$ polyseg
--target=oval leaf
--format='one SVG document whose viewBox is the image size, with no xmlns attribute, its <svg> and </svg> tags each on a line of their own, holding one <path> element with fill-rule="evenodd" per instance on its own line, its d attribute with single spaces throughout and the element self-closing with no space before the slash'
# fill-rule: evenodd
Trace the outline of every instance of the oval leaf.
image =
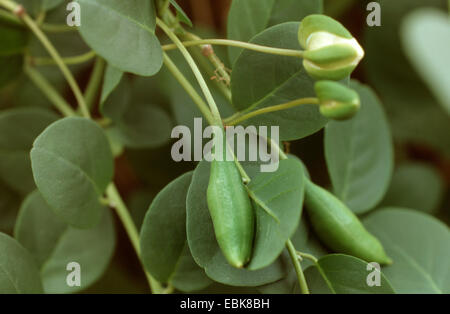
<svg viewBox="0 0 450 314">
<path fill-rule="evenodd" d="M 153 105 L 140 103 L 132 101 L 130 87 L 130 83 L 128 79 L 124 79 L 118 87 L 110 96 L 106 102 L 102 105 L 101 110 L 103 114 L 114 122 L 114 126 L 111 130 L 112 136 L 126 146 L 134 148 L 152 148 L 161 146 L 167 142 L 171 133 L 172 122 L 167 113 L 158 107 Z"/>
<path fill-rule="evenodd" d="M 0 114 L 0 178 L 12 188 L 22 194 L 26 194 L 35 189 L 31 168 L 29 153 L 32 147 L 33 142 L 36 138 L 48 125 L 57 120 L 57 115 L 48 110 L 36 108 L 22 108 L 20 109 L 12 109 L 4 111 Z"/>
<path fill-rule="evenodd" d="M 243 52 L 235 63 L 232 74 L 231 86 L 233 98 L 233 105 L 240 110 L 250 111 L 281 104 L 301 98 L 308 97 L 315 97 L 313 85 L 314 83 L 303 68 L 301 58 L 271 55 L 248 50 Z M 266 126 L 280 126 L 280 140 L 294 140 L 302 138 L 317 132 L 326 124 L 327 120 L 319 112 L 317 105 L 303 105 L 289 109 L 257 116 L 244 122 L 243 125 Z M 253 38 L 252 43 L 274 47 L 301 50 L 298 40 L 298 33 L 299 23 L 290 22 L 275 26 L 266 30 Z"/>
<path fill-rule="evenodd" d="M 252 257 L 247 269 L 254 270 L 259 269 L 267 266 L 274 262 L 281 253 L 285 247 L 287 240 L 291 238 L 298 226 L 302 211 L 304 191 L 303 168 L 302 164 L 296 159 L 280 160 L 278 171 L 273 172 L 262 173 L 256 176 L 247 186 L 255 208 L 256 214 L 256 231 L 254 242 Z"/>
<path fill-rule="evenodd" d="M 450 22 L 447 14 L 441 11 L 427 8 L 419 10 L 408 16 L 403 25 L 402 30 L 402 35 L 405 51 L 415 67 L 422 76 L 429 87 L 445 109 L 450 114 L 450 84 L 450 76 L 447 71 L 450 67 L 450 40 L 444 40 L 450 38 Z"/>
<path fill-rule="evenodd" d="M 401 165 L 395 170 L 390 187 L 380 205 L 381 206 L 399 207 L 416 209 L 430 213 L 434 213 L 438 209 L 440 204 L 443 199 L 445 191 L 443 180 L 435 168 L 424 163 L 409 163 Z"/>
<path fill-rule="evenodd" d="M 200 290 L 207 287 L 211 282 L 204 272 L 194 261 L 190 253 L 186 238 L 186 196 L 192 177 L 192 171 L 178 178 L 163 189 L 155 198 L 146 214 L 142 227 L 140 237 L 140 241 L 142 256 L 142 260 L 147 270 L 159 281 L 165 283 L 170 283 L 176 288 L 185 292 Z"/>
<path fill-rule="evenodd" d="M 321 0 L 233 0 L 230 9 L 228 16 L 227 33 L 228 38 L 241 41 L 248 41 L 254 36 L 268 27 L 285 22 L 294 21 L 300 21 L 308 15 L 315 13 L 321 13 L 323 4 Z M 238 48 L 229 47 L 229 53 L 232 64 L 237 59 L 242 50 Z"/>
<path fill-rule="evenodd" d="M 81 230 L 71 227 L 57 217 L 42 197 L 36 190 L 25 199 L 20 210 L 15 229 L 15 237 L 24 247 L 28 249 L 35 258 L 40 266 L 43 285 L 46 293 L 72 293 L 85 289 L 99 279 L 106 269 L 112 257 L 115 246 L 115 235 L 113 218 L 110 211 L 104 211 L 102 222 L 92 229 Z M 77 262 L 81 269 L 81 286 L 67 286 L 66 279 L 68 275 L 67 265 L 72 262 Z"/>
<path fill-rule="evenodd" d="M 154 35 L 156 19 L 153 1 L 141 0 L 77 0 L 81 6 L 82 16 L 81 26 L 79 28 L 81 34 L 90 47 L 114 66 L 123 71 L 145 76 L 150 76 L 158 72 L 162 65 L 162 49 L 157 37 Z"/>
<path fill-rule="evenodd" d="M 381 241 L 388 255 L 393 259 L 394 263 L 387 267 L 383 268 L 383 272 L 390 281 L 397 293 L 432 293 L 450 293 L 450 274 L 448 265 L 450 265 L 450 233 L 448 227 L 441 222 L 425 214 L 415 211 L 396 208 L 388 208 L 375 212 L 362 221 L 368 230 Z"/>
<path fill-rule="evenodd" d="M 368 263 L 355 257 L 341 254 L 331 254 L 323 257 L 319 259 L 317 264 L 308 268 L 305 272 L 305 276 L 309 287 L 312 293 L 354 294 L 390 294 L 395 293 L 391 285 L 383 273 L 372 266 L 371 268 Z"/>
<path fill-rule="evenodd" d="M 113 176 L 113 158 L 109 143 L 103 131 L 95 122 L 82 118 L 73 117 L 60 120 L 49 126 L 35 141 L 31 153 L 32 169 L 36 184 L 43 197 L 53 210 L 65 221 L 71 225 L 80 228 L 88 228 L 97 224 L 100 220 L 103 207 L 100 202 L 102 195 Z"/>
<path fill-rule="evenodd" d="M 350 86 L 359 93 L 361 100 L 361 110 L 353 119 L 346 121 L 332 121 L 325 127 L 325 152 L 328 169 L 333 186 L 334 193 L 356 213 L 363 213 L 373 208 L 383 197 L 388 187 L 391 178 L 393 167 L 393 145 L 390 130 L 382 106 L 373 91 L 368 87 L 353 81 Z"/>
<path fill-rule="evenodd" d="M 33 258 L 28 251 L 21 246 L 18 242 L 9 236 L 0 232 L 0 294 L 22 294 L 43 293 L 42 284 L 39 275 L 39 271 Z"/>
<path fill-rule="evenodd" d="M 124 74 L 123 71 L 121 71 L 109 64 L 108 64 L 105 71 L 102 89 L 101 98 L 101 103 L 103 104 L 109 96 L 119 84 Z"/>
</svg>

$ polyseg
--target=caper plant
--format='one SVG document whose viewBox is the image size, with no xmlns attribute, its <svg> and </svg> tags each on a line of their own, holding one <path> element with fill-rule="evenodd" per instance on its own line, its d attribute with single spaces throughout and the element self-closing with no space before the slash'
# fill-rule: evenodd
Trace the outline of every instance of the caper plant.
<svg viewBox="0 0 450 314">
<path fill-rule="evenodd" d="M 73 293 L 88 289 L 98 281 L 111 265 L 116 246 L 116 228 L 123 228 L 141 266 L 141 278 L 146 281 L 147 291 L 157 294 L 165 293 L 234 291 L 235 287 L 258 293 L 360 293 L 449 292 L 449 235 L 447 226 L 428 215 L 404 208 L 380 209 L 391 181 L 394 157 L 392 137 L 383 107 L 371 88 L 350 78 L 366 54 L 361 44 L 339 21 L 324 14 L 322 0 L 285 0 L 297 18 L 282 15 L 279 1 L 232 0 L 226 40 L 197 28 L 175 0 L 76 0 L 68 7 L 63 0 L 43 1 L 0 0 L 0 107 L 0 131 L 7 139 L 0 139 L 0 184 L 21 202 L 11 235 L 0 232 L 0 293 Z M 331 188 L 319 186 L 317 176 L 290 148 L 289 143 L 322 133 Z M 238 144 L 252 151 L 251 134 L 276 156 L 274 171 L 263 171 L 263 166 L 275 162 L 260 157 L 241 160 L 226 137 L 229 129 L 245 130 Z M 137 163 L 136 175 L 157 191 L 142 189 L 135 203 L 121 180 L 127 173 L 123 163 Z M 198 147 L 203 154 L 204 138 L 181 137 L 180 132 L 203 136 L 210 126 L 209 154 L 190 162 Z M 79 14 L 79 23 L 65 24 L 67 8 Z M 412 285 L 407 270 L 413 266 L 422 269 Z M 245 17 L 258 6 L 257 25 Z M 426 251 L 433 251 L 434 266 L 424 261 Z M 261 127 L 274 128 L 263 135 Z M 183 157 L 173 158 L 174 151 Z"/>
</svg>

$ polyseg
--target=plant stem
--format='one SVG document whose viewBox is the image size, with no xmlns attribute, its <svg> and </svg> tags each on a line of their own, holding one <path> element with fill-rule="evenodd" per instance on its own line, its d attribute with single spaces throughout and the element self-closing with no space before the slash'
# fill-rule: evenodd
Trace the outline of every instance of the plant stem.
<svg viewBox="0 0 450 314">
<path fill-rule="evenodd" d="M 224 120 L 226 125 L 235 125 L 239 123 L 249 119 L 256 116 L 272 112 L 274 112 L 288 109 L 302 105 L 311 104 L 318 104 L 319 102 L 317 98 L 302 98 L 293 101 L 278 105 L 268 107 L 260 109 L 244 114 L 238 115 L 234 115 L 229 118 Z"/>
<path fill-rule="evenodd" d="M 91 109 L 93 105 L 99 90 L 100 84 L 102 83 L 104 70 L 106 65 L 104 60 L 100 57 L 98 57 L 94 65 L 91 76 L 85 91 L 84 96 L 86 104 L 89 109 Z"/>
<path fill-rule="evenodd" d="M 310 254 L 297 251 L 297 255 L 301 257 L 301 258 L 305 258 L 310 260 L 316 264 L 318 263 L 318 259 L 314 256 Z"/>
<path fill-rule="evenodd" d="M 123 201 L 114 183 L 111 183 L 108 187 L 106 193 L 111 205 L 115 210 L 121 221 L 128 235 L 138 257 L 142 264 L 140 247 L 139 234 L 126 206 Z M 158 281 L 155 280 L 145 269 L 143 265 L 142 265 L 145 273 L 152 293 L 160 294 L 162 292 L 162 288 Z"/>
<path fill-rule="evenodd" d="M 214 119 L 214 125 L 221 126 L 222 128 L 222 123 L 219 111 L 212 95 L 208 87 L 206 82 L 192 57 L 176 35 L 163 21 L 157 18 L 157 24 L 168 36 L 175 44 L 182 54 L 191 68 L 203 92 L 211 111 L 212 115 Z"/>
<path fill-rule="evenodd" d="M 296 251 L 291 241 L 292 240 L 288 240 L 286 244 L 286 246 L 290 255 L 293 264 L 295 269 L 302 294 L 310 294 L 301 266 L 299 261 L 297 257 Z"/>
<path fill-rule="evenodd" d="M 186 47 L 205 45 L 209 44 L 212 45 L 219 45 L 237 47 L 255 51 L 264 53 L 284 56 L 288 56 L 302 58 L 303 56 L 303 51 L 290 49 L 277 48 L 260 45 L 244 42 L 232 40 L 220 39 L 203 39 L 201 40 L 197 40 L 185 41 L 181 43 Z M 175 44 L 162 45 L 163 50 L 172 50 L 177 48 Z"/>
<path fill-rule="evenodd" d="M 24 71 L 31 80 L 44 94 L 48 99 L 55 107 L 59 111 L 65 116 L 75 116 L 76 113 L 65 100 L 65 99 L 61 97 L 59 93 L 55 89 L 39 72 L 30 66 L 26 65 L 24 68 Z"/>
<path fill-rule="evenodd" d="M 203 45 L 204 49 L 205 47 L 204 56 L 208 58 L 215 68 L 217 72 L 220 76 L 227 86 L 229 86 L 231 79 L 229 74 L 226 70 L 224 65 L 222 61 L 218 58 L 210 44 Z M 202 39 L 196 35 L 189 32 L 186 32 L 184 36 L 184 37 L 192 42 L 193 41 L 202 41 Z"/>
<path fill-rule="evenodd" d="M 75 79 L 72 74 L 68 68 L 64 63 L 61 57 L 57 51 L 48 39 L 46 35 L 42 32 L 32 19 L 26 14 L 24 14 L 23 19 L 25 23 L 34 33 L 38 38 L 54 60 L 60 69 L 66 79 L 74 94 L 82 113 L 85 118 L 90 118 L 90 114 L 85 102 L 83 95 Z"/>
<path fill-rule="evenodd" d="M 2 9 L 0 9 L 0 19 L 6 20 L 15 24 L 19 25 L 23 25 L 22 21 L 15 15 L 9 12 Z"/>
<path fill-rule="evenodd" d="M 223 66 L 222 62 L 217 63 L 213 63 L 213 59 L 210 57 L 205 57 L 202 52 L 198 47 L 193 47 L 191 51 L 194 58 L 211 79 L 228 101 L 230 103 L 232 103 L 232 97 L 230 89 L 227 85 L 223 83 L 226 79 L 226 78 L 222 81 L 218 79 L 212 79 L 217 76 L 216 69 L 218 69 L 218 65 L 219 63 Z M 215 59 L 220 61 L 216 54 L 214 59 Z M 182 36 L 188 36 L 188 33 L 186 33 Z"/>
<path fill-rule="evenodd" d="M 209 124 L 214 124 L 214 119 L 212 116 L 207 104 L 206 104 L 202 98 L 195 89 L 185 77 L 168 55 L 164 53 L 163 57 L 164 63 L 169 70 L 175 78 L 189 95 L 197 106 L 203 115 L 207 120 Z"/>
<path fill-rule="evenodd" d="M 84 98 L 78 85 L 72 74 L 68 68 L 64 63 L 61 58 L 58 52 L 54 47 L 47 37 L 41 30 L 35 22 L 24 10 L 24 8 L 13 1 L 9 0 L 0 0 L 0 5 L 11 11 L 13 13 L 18 15 L 22 20 L 31 30 L 40 41 L 46 49 L 52 58 L 53 58 L 63 74 L 72 90 L 84 116 L 90 119 L 90 114 L 84 101 Z"/>
<path fill-rule="evenodd" d="M 74 65 L 84 63 L 93 59 L 96 55 L 97 54 L 93 51 L 89 51 L 89 52 L 76 56 L 70 57 L 66 57 L 62 58 L 62 61 L 67 65 Z M 56 63 L 53 58 L 33 57 L 32 57 L 35 65 L 40 66 L 52 65 L 56 65 Z"/>
</svg>

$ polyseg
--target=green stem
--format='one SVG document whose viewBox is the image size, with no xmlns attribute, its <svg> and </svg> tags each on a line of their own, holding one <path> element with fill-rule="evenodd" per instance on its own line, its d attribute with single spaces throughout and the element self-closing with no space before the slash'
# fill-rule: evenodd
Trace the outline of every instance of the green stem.
<svg viewBox="0 0 450 314">
<path fill-rule="evenodd" d="M 212 73 L 207 73 L 211 76 L 218 76 L 220 77 L 214 80 L 219 84 L 218 85 L 222 92 L 230 103 L 232 102 L 232 98 L 231 93 L 229 86 L 230 86 L 231 79 L 230 75 L 225 67 L 223 62 L 220 59 L 215 53 L 211 45 L 204 45 L 202 49 L 202 53 L 201 54 L 203 58 L 207 58 L 212 65 L 213 65 L 214 69 Z M 197 41 L 202 40 L 201 38 L 194 34 L 186 31 L 183 37 L 188 40 Z"/>
<path fill-rule="evenodd" d="M 117 214 L 122 222 L 125 229 L 128 235 L 138 257 L 142 264 L 141 256 L 139 236 L 137 229 L 130 215 L 128 210 L 121 197 L 114 183 L 111 183 L 107 189 L 106 194 L 110 202 L 110 206 L 114 208 Z M 144 269 L 150 288 L 151 292 L 156 294 L 160 294 L 163 290 L 159 282 L 154 279 L 147 271 L 146 273 L 144 266 L 142 265 Z"/>
<path fill-rule="evenodd" d="M 278 105 L 268 107 L 256 110 L 249 113 L 238 115 L 234 115 L 228 119 L 224 120 L 225 124 L 232 126 L 259 115 L 265 114 L 269 113 L 288 109 L 302 105 L 311 104 L 318 104 L 319 102 L 317 98 L 302 98 L 290 102 Z"/>
<path fill-rule="evenodd" d="M 90 114 L 85 102 L 83 95 L 75 79 L 70 71 L 63 61 L 57 50 L 54 47 L 48 39 L 46 35 L 42 32 L 33 20 L 25 13 L 22 18 L 26 25 L 30 28 L 46 49 L 50 55 L 55 61 L 58 66 L 66 79 L 74 94 L 78 104 L 81 109 L 83 116 L 90 119 Z"/>
<path fill-rule="evenodd" d="M 195 40 L 182 42 L 182 45 L 186 47 L 205 45 L 209 44 L 212 45 L 219 45 L 237 47 L 255 51 L 264 53 L 284 56 L 288 56 L 302 58 L 303 56 L 303 51 L 299 50 L 287 49 L 277 48 L 265 46 L 249 43 L 239 41 L 222 39 L 204 39 L 200 40 Z M 163 50 L 172 50 L 177 48 L 177 46 L 172 44 L 163 45 Z"/>
<path fill-rule="evenodd" d="M 101 83 L 102 83 L 104 70 L 106 65 L 104 60 L 98 56 L 94 65 L 91 76 L 85 91 L 84 96 L 87 107 L 90 109 L 92 108 L 100 87 Z"/>
<path fill-rule="evenodd" d="M 310 294 L 300 263 L 297 257 L 297 253 L 291 241 L 292 240 L 288 240 L 286 244 L 288 251 L 295 269 L 297 276 L 297 277 L 302 294 Z"/>
<path fill-rule="evenodd" d="M 9 12 L 2 9 L 0 9 L 0 19 L 2 19 L 15 24 L 24 26 L 23 25 L 22 21 L 15 15 Z"/>
<path fill-rule="evenodd" d="M 62 61 L 67 65 L 75 65 L 87 62 L 94 58 L 97 54 L 93 51 L 89 51 L 89 52 L 76 56 L 70 57 L 66 57 L 62 58 Z M 34 57 L 32 57 L 35 65 L 40 66 L 52 65 L 56 65 L 56 61 L 52 58 Z"/>
<path fill-rule="evenodd" d="M 46 16 L 46 11 L 41 8 L 41 9 L 35 20 L 37 25 L 40 27 L 41 27 L 45 20 Z"/>
<path fill-rule="evenodd" d="M 76 114 L 74 110 L 70 106 L 60 95 L 55 89 L 38 71 L 27 65 L 23 68 L 25 73 L 31 80 L 44 94 L 47 98 L 55 107 L 59 111 L 65 116 L 75 116 Z"/>
<path fill-rule="evenodd" d="M 302 258 L 305 258 L 310 260 L 315 264 L 319 263 L 318 262 L 318 259 L 314 256 L 310 254 L 297 251 L 297 255 Z"/>
<path fill-rule="evenodd" d="M 63 74 L 72 90 L 84 116 L 90 119 L 90 114 L 85 103 L 83 95 L 77 83 L 72 74 L 68 68 L 64 63 L 61 57 L 58 52 L 54 47 L 47 37 L 41 30 L 36 23 L 24 10 L 22 6 L 13 1 L 9 0 L 0 0 L 0 5 L 7 9 L 13 13 L 18 15 L 22 20 L 31 30 L 40 41 L 46 49 L 52 58 L 53 58 Z"/>
<path fill-rule="evenodd" d="M 192 55 L 197 62 L 211 79 L 217 75 L 216 70 L 218 67 L 218 62 L 214 63 L 214 59 L 210 57 L 205 57 L 202 52 L 198 47 L 193 47 L 191 51 L 192 51 Z M 221 81 L 217 79 L 212 80 L 222 94 L 227 99 L 229 103 L 232 103 L 232 97 L 231 93 L 230 88 Z M 186 33 L 182 36 L 189 36 L 189 33 Z M 222 62 L 219 63 L 223 66 Z M 217 55 L 215 59 L 218 59 Z"/>
<path fill-rule="evenodd" d="M 189 95 L 197 106 L 203 115 L 207 120 L 209 124 L 214 125 L 214 119 L 212 116 L 207 104 L 206 104 L 202 98 L 195 89 L 185 77 L 174 63 L 167 54 L 164 53 L 164 64 L 169 70 L 175 78 Z"/>
<path fill-rule="evenodd" d="M 205 80 L 202 75 L 198 67 L 192 57 L 187 50 L 183 45 L 175 33 L 161 20 L 157 17 L 157 24 L 167 35 L 175 44 L 182 54 L 191 68 L 203 92 L 209 106 L 214 119 L 214 125 L 222 126 L 222 123 L 219 111 L 212 95 Z"/>
</svg>

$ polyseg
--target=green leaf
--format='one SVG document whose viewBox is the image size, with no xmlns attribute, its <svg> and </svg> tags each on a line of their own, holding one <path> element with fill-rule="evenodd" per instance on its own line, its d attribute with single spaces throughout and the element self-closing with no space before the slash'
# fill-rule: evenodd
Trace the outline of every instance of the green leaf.
<svg viewBox="0 0 450 314">
<path fill-rule="evenodd" d="M 177 18 L 182 22 L 191 27 L 193 27 L 193 26 L 192 22 L 188 16 L 184 11 L 178 4 L 175 0 L 170 0 L 170 2 L 173 6 L 175 9 L 177 13 Z"/>
<path fill-rule="evenodd" d="M 113 218 L 110 211 L 104 211 L 102 220 L 96 227 L 86 230 L 76 229 L 68 225 L 55 215 L 38 191 L 34 191 L 25 199 L 20 210 L 15 229 L 15 237 L 24 247 L 28 249 L 35 258 L 40 266 L 42 282 L 46 293 L 71 293 L 80 291 L 88 287 L 101 277 L 109 264 L 115 249 L 115 235 Z M 69 287 L 66 282 L 66 278 L 69 273 L 66 268 L 70 262 L 78 262 L 81 267 L 81 286 Z"/>
<path fill-rule="evenodd" d="M 17 214 L 20 206 L 21 200 L 19 195 L 13 191 L 2 182 L 0 182 L 0 231 L 8 234 L 12 233 L 16 219 Z"/>
<path fill-rule="evenodd" d="M 81 55 L 89 51 L 89 47 L 85 43 L 78 32 L 63 32 L 61 33 L 50 33 L 46 34 L 51 42 L 62 57 L 71 57 Z M 14 104 L 20 106 L 38 106 L 50 108 L 51 104 L 41 90 L 27 77 L 24 74 L 16 91 L 21 91 L 15 93 Z M 64 76 L 58 67 L 54 65 L 47 65 L 34 68 L 38 71 L 63 95 L 67 94 L 69 87 Z M 37 58 L 50 58 L 47 51 L 35 36 L 31 36 L 28 47 L 30 55 Z M 64 5 L 59 8 L 46 13 L 46 22 L 51 23 L 66 23 L 65 19 L 67 12 Z M 92 66 L 93 60 L 80 64 L 70 65 L 69 68 L 75 76 L 82 75 L 89 71 L 89 67 Z M 57 18 L 63 16 L 62 20 Z"/>
<path fill-rule="evenodd" d="M 23 56 L 19 55 L 13 55 L 9 56 L 0 56 L 0 67 L 2 70 L 0 73 L 0 89 L 18 77 L 22 72 Z"/>
<path fill-rule="evenodd" d="M 101 103 L 103 104 L 109 96 L 115 89 L 119 84 L 124 74 L 124 73 L 116 68 L 109 64 L 108 64 L 105 71 L 104 78 L 101 95 Z"/>
<path fill-rule="evenodd" d="M 148 210 L 149 206 L 155 198 L 156 194 L 153 189 L 147 188 L 141 188 L 133 192 L 127 200 L 127 206 L 129 209 L 130 213 L 137 228 L 140 230 L 146 214 Z"/>
<path fill-rule="evenodd" d="M 156 21 L 155 10 L 153 1 L 141 0 L 130 0 L 126 1 L 118 0 L 78 0 L 81 6 L 82 14 L 82 21 L 79 29 L 81 34 L 89 46 L 105 59 L 113 66 L 125 72 L 130 72 L 138 75 L 147 76 L 153 75 L 159 71 L 162 65 L 162 48 L 155 34 L 155 25 Z"/>
<path fill-rule="evenodd" d="M 211 282 L 204 272 L 194 261 L 187 245 L 186 234 L 186 196 L 192 177 L 192 172 L 189 172 L 176 179 L 162 190 L 155 198 L 146 214 L 141 231 L 140 237 L 140 241 L 142 256 L 142 260 L 147 270 L 159 281 L 163 283 L 169 283 L 179 290 L 186 292 L 190 292 L 206 288 Z"/>
<path fill-rule="evenodd" d="M 31 153 L 32 169 L 36 184 L 43 197 L 53 210 L 65 221 L 74 227 L 83 228 L 93 227 L 100 221 L 103 207 L 100 200 L 107 186 L 111 182 L 113 175 L 113 158 L 107 138 L 103 131 L 95 122 L 82 118 L 65 118 L 50 125 L 35 141 Z"/>
<path fill-rule="evenodd" d="M 372 214 L 363 221 L 368 230 L 381 241 L 388 255 L 393 259 L 394 263 L 387 267 L 383 268 L 383 272 L 389 280 L 397 293 L 432 293 L 450 293 L 450 274 L 448 266 L 450 262 L 450 233 L 448 227 L 441 222 L 425 214 L 415 211 L 396 208 L 386 208 Z"/>
<path fill-rule="evenodd" d="M 368 263 L 355 257 L 341 254 L 327 255 L 319 259 L 317 265 L 309 267 L 305 272 L 305 276 L 309 287 L 312 293 L 357 294 L 391 294 L 395 293 L 391 285 L 383 272 L 378 273 L 380 280 L 380 285 L 368 286 L 368 280 L 372 272 L 375 277 L 377 271 L 373 268 L 368 269 Z"/>
<path fill-rule="evenodd" d="M 433 9 L 421 9 L 409 15 L 404 22 L 402 29 L 402 36 L 405 52 L 417 70 L 446 111 L 450 114 L 450 84 L 450 74 L 447 72 L 450 67 L 450 40 L 450 22 L 447 14 L 441 11 Z"/>
<path fill-rule="evenodd" d="M 281 104 L 304 97 L 315 97 L 313 82 L 302 66 L 302 59 L 293 57 L 272 55 L 251 51 L 244 51 L 235 63 L 232 74 L 231 85 L 233 97 L 233 105 L 240 110 L 251 111 L 262 108 Z M 319 112 L 317 105 L 303 105 L 290 109 L 261 115 L 245 121 L 243 125 L 266 126 L 280 126 L 280 139 L 286 141 L 299 139 L 310 135 L 320 130 L 328 121 Z M 299 23 L 289 22 L 269 28 L 252 39 L 252 43 L 274 47 L 300 50 L 300 45 L 297 38 Z"/>
<path fill-rule="evenodd" d="M 299 161 L 294 159 L 280 160 L 278 171 L 274 172 L 268 172 L 257 175 L 247 186 L 251 196 L 256 213 L 256 231 L 253 247 L 252 259 L 247 267 L 250 270 L 256 270 L 267 266 L 273 263 L 281 253 L 285 247 L 286 241 L 292 237 L 297 228 L 301 216 L 304 192 L 303 167 Z"/>
<path fill-rule="evenodd" d="M 209 180 L 210 170 L 210 163 L 202 160 L 196 168 L 187 197 L 187 233 L 188 243 L 193 257 L 197 264 L 205 269 L 206 274 L 212 279 L 221 283 L 233 286 L 258 286 L 279 280 L 285 276 L 285 261 L 281 258 L 265 268 L 257 270 L 239 269 L 235 268 L 228 263 L 222 253 L 217 243 L 214 232 L 213 226 L 209 212 L 206 199 L 206 193 Z"/>
<path fill-rule="evenodd" d="M 400 165 L 395 171 L 392 180 L 391 184 L 380 206 L 391 206 L 417 209 L 429 213 L 435 213 L 444 197 L 444 183 L 438 171 L 434 168 L 424 163 L 419 163 L 408 163 Z"/>
<path fill-rule="evenodd" d="M 228 38 L 241 41 L 249 41 L 252 37 L 266 29 L 268 27 L 285 22 L 294 21 L 300 21 L 308 15 L 315 13 L 321 13 L 323 5 L 322 0 L 233 0 L 228 17 L 228 23 L 227 32 Z M 229 52 L 231 63 L 235 61 L 243 49 L 229 47 Z"/>
<path fill-rule="evenodd" d="M 364 36 L 363 46 L 366 52 L 365 63 L 365 72 L 370 85 L 374 87 L 384 104 L 392 129 L 393 134 L 396 140 L 411 143 L 426 144 L 446 153 L 450 153 L 450 128 L 449 117 L 445 110 L 440 106 L 411 65 L 402 48 L 401 41 L 401 24 L 407 14 L 412 11 L 423 6 L 441 8 L 447 11 L 446 1 L 440 0 L 429 0 L 425 2 L 421 0 L 380 0 L 379 2 L 383 10 L 382 17 L 382 27 L 367 27 Z"/>
<path fill-rule="evenodd" d="M 22 27 L 3 22 L 0 21 L 0 36 L 1 40 L 0 53 L 1 56 L 4 56 L 16 54 L 23 52 L 23 51 L 27 45 L 28 41 L 28 32 Z"/>
<path fill-rule="evenodd" d="M 41 282 L 38 269 L 33 258 L 28 251 L 21 246 L 18 242 L 9 236 L 3 233 L 0 233 L 0 255 L 0 294 L 26 294 L 43 293 L 42 283 Z"/>
<path fill-rule="evenodd" d="M 361 110 L 353 119 L 346 121 L 332 121 L 325 127 L 325 152 L 327 164 L 335 194 L 356 213 L 361 214 L 373 208 L 383 197 L 388 187 L 391 178 L 393 167 L 393 145 L 390 130 L 382 106 L 373 91 L 368 87 L 353 81 L 349 85 L 359 93 L 361 100 Z"/>
<path fill-rule="evenodd" d="M 0 113 L 0 178 L 13 189 L 22 194 L 26 194 L 35 189 L 35 185 L 33 179 L 29 154 L 35 139 L 48 125 L 57 120 L 57 115 L 45 109 L 35 108 L 21 108 L 7 110 Z"/>
<path fill-rule="evenodd" d="M 101 108 L 103 114 L 114 122 L 114 128 L 110 131 L 126 146 L 136 148 L 157 147 L 165 144 L 169 140 L 172 128 L 172 122 L 167 113 L 158 107 L 152 105 L 132 101 L 131 94 L 131 87 L 128 79 L 124 79 L 115 91 L 111 95 Z"/>
</svg>

